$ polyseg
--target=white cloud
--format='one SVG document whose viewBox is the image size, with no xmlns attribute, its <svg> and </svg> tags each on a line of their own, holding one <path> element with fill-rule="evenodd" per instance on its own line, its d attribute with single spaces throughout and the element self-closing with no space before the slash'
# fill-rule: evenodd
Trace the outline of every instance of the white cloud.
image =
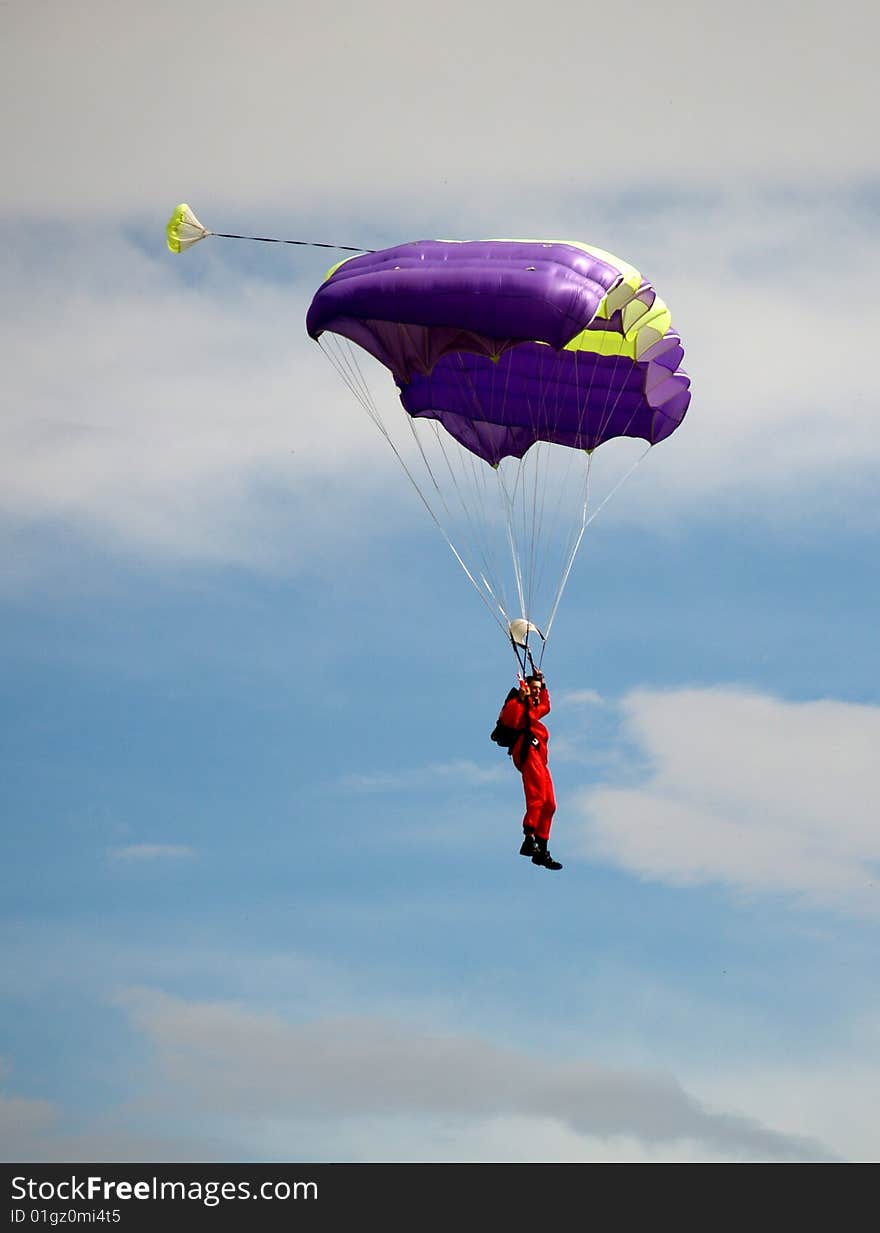
<svg viewBox="0 0 880 1233">
<path fill-rule="evenodd" d="M 660 693 L 635 691 L 622 702 L 627 734 L 651 768 L 642 785 L 606 783 L 581 794 L 585 852 L 638 874 L 678 885 L 720 883 L 744 892 L 787 892 L 813 903 L 848 912 L 879 913 L 880 838 L 877 832 L 875 798 L 876 749 L 880 746 L 880 708 L 832 701 L 790 702 L 747 691 L 700 689 Z"/>
<path fill-rule="evenodd" d="M 303 302 L 285 289 L 243 281 L 214 295 L 187 289 L 132 244 L 107 240 L 100 270 L 93 269 L 93 256 L 75 243 L 72 264 L 59 273 L 35 251 L 12 267 L 3 309 L 6 391 L 0 423 L 0 514 L 10 525 L 63 527 L 112 549 L 178 561 L 241 562 L 264 568 L 292 565 L 322 544 L 320 513 L 328 475 L 364 467 L 363 490 L 378 486 L 394 462 L 378 434 L 301 329 Z M 333 506 L 336 521 L 358 530 L 345 487 L 337 484 Z M 298 515 L 312 518 L 308 538 L 293 534 Z"/>
<path fill-rule="evenodd" d="M 150 1160 L 275 1159 L 427 1160 L 674 1161 L 785 1159 L 876 1159 L 878 1126 L 870 1095 L 876 1088 L 877 1018 L 840 1018 L 819 1052 L 800 1036 L 787 1047 L 785 1023 L 738 1003 L 694 1000 L 693 991 L 663 985 L 655 973 L 608 971 L 588 992 L 609 1010 L 607 1028 L 571 1021 L 559 1037 L 535 1032 L 542 1016 L 518 1020 L 531 1040 L 545 1040 L 542 1049 L 495 1044 L 490 1023 L 460 1027 L 459 997 L 418 1002 L 377 992 L 376 974 L 293 954 L 237 953 L 230 968 L 230 950 L 118 947 L 102 936 L 81 940 L 73 951 L 67 929 L 29 941 L 12 969 L 54 991 L 87 990 L 122 1007 L 136 1036 L 125 1045 L 137 1059 L 109 1105 L 99 1109 L 24 1101 L 9 1092 L 0 1105 L 0 1148 L 10 1160 Z M 235 986 L 235 1000 L 209 1000 L 209 995 L 170 996 L 150 986 L 111 996 L 107 988 L 134 971 L 147 982 L 169 981 L 178 988 Z M 646 1000 L 664 1030 L 644 1033 Z M 106 1023 L 107 1040 L 120 1052 L 115 1011 Z M 49 958 L 49 972 L 27 963 L 28 953 Z M 504 1013 L 500 1032 L 511 1039 L 510 1016 Z M 16 997 L 34 993 L 16 984 Z"/>
<path fill-rule="evenodd" d="M 471 787 L 506 779 L 510 771 L 505 767 L 487 768 L 465 760 L 456 760 L 446 763 L 436 763 L 414 768 L 346 775 L 340 782 L 343 787 L 352 791 L 369 792 L 405 790 L 422 787 L 437 782 L 451 781 L 458 785 Z"/>
<path fill-rule="evenodd" d="M 556 708 L 569 706 L 576 707 L 599 707 L 604 705 L 601 695 L 593 689 L 581 689 L 579 690 L 563 690 L 558 692 L 554 691 L 553 698 L 553 704 Z"/>
<path fill-rule="evenodd" d="M 448 4 L 439 23 L 432 5 L 393 0 L 346 10 L 260 0 L 244 14 L 239 3 L 193 0 L 186 8 L 161 0 L 149 6 L 95 0 L 83 9 L 54 1 L 7 12 L 0 94 L 7 138 L 0 150 L 9 197 L 24 209 L 109 210 L 181 198 L 310 203 L 315 215 L 363 213 L 364 199 L 451 214 L 467 195 L 509 210 L 511 195 L 540 203 L 576 186 L 596 194 L 625 181 L 647 193 L 658 180 L 674 184 L 788 170 L 806 181 L 875 173 L 874 62 L 879 20 L 873 6 L 842 0 L 833 13 L 812 0 L 764 5 L 755 0 L 709 11 L 701 0 L 583 9 L 567 0 L 555 0 L 537 11 L 521 1 Z"/>
<path fill-rule="evenodd" d="M 239 1154 L 239 1141 L 231 1142 L 208 1130 L 204 1135 L 180 1133 L 174 1136 L 135 1127 L 129 1113 L 84 1119 L 83 1129 L 70 1129 L 63 1107 L 50 1103 L 3 1097 L 0 1093 L 0 1158 L 4 1161 L 46 1163 L 67 1161 L 89 1163 L 96 1161 L 130 1162 L 159 1161 L 227 1161 Z"/>
<path fill-rule="evenodd" d="M 876 1093 L 880 1087 L 880 1067 L 864 1060 L 853 1061 L 837 1058 L 809 1070 L 782 1065 L 764 1069 L 759 1065 L 707 1076 L 698 1086 L 706 1098 L 729 1109 L 748 1109 L 759 1118 L 768 1115 L 773 1122 L 796 1128 L 807 1139 L 832 1133 L 840 1157 L 853 1162 L 876 1163 L 880 1152 L 876 1111 Z M 876 1043 L 873 1056 L 877 1058 Z"/>
<path fill-rule="evenodd" d="M 543 1163 L 728 1163 L 732 1157 L 722 1148 L 713 1149 L 699 1140 L 684 1138 L 674 1143 L 648 1143 L 634 1135 L 594 1135 L 578 1133 L 571 1126 L 552 1117 L 503 1115 L 485 1118 L 357 1119 L 334 1126 L 334 1146 L 336 1153 L 344 1143 L 343 1158 L 416 1163 Z M 288 1123 L 276 1133 L 279 1147 L 286 1137 L 289 1143 L 290 1127 Z"/>
<path fill-rule="evenodd" d="M 156 1047 L 163 1078 L 160 1099 L 215 1120 L 354 1118 L 443 1118 L 478 1124 L 498 1118 L 550 1120 L 572 1134 L 590 1139 L 637 1141 L 646 1152 L 681 1151 L 685 1143 L 730 1159 L 822 1159 L 833 1155 L 819 1143 L 768 1128 L 752 1119 L 707 1107 L 664 1074 L 610 1068 L 584 1061 L 548 1061 L 471 1036 L 433 1035 L 391 1020 L 360 1018 L 295 1023 L 229 1003 L 199 1003 L 144 989 L 130 991 L 120 998 L 136 1026 Z M 376 1159 L 375 1150 L 361 1158 Z"/>
</svg>

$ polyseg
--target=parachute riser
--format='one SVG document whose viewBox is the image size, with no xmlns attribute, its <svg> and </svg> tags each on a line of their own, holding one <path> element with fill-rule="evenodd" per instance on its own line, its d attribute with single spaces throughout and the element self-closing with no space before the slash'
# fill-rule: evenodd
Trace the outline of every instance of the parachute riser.
<svg viewBox="0 0 880 1233">
<path fill-rule="evenodd" d="M 521 649 L 511 635 L 509 640 L 517 662 L 519 675 L 524 678 L 526 674 L 526 665 L 525 654 L 521 653 Z"/>
</svg>

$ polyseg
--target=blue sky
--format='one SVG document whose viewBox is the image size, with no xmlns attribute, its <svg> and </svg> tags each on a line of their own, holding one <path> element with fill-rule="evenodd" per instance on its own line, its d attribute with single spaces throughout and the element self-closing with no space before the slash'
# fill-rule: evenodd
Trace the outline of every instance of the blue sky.
<svg viewBox="0 0 880 1233">
<path fill-rule="evenodd" d="M 56 4 L 47 27 L 25 9 L 5 17 L 4 262 L 0 611 L 2 742 L 0 1141 L 6 1160 L 875 1160 L 879 1150 L 878 841 L 873 771 L 879 734 L 876 396 L 872 380 L 880 188 L 868 103 L 877 18 L 844 3 L 831 28 L 818 5 L 764 7 L 757 41 L 749 4 L 707 26 L 703 6 L 637 7 L 638 22 L 551 4 L 540 59 L 525 6 L 455 7 L 440 31 L 418 6 L 379 5 L 367 20 L 266 3 L 189 10 L 191 38 L 166 39 L 172 8 L 96 4 L 78 21 Z M 379 246 L 424 236 L 567 235 L 622 253 L 657 283 L 683 336 L 695 397 L 682 430 L 645 460 L 587 531 L 544 658 L 553 701 L 550 755 L 560 803 L 551 846 L 566 867 L 553 876 L 518 857 L 522 787 L 488 734 L 513 676 L 513 659 L 379 435 L 302 329 L 327 254 L 211 240 L 177 259 L 164 249 L 164 219 L 184 197 L 211 228 Z"/>
</svg>

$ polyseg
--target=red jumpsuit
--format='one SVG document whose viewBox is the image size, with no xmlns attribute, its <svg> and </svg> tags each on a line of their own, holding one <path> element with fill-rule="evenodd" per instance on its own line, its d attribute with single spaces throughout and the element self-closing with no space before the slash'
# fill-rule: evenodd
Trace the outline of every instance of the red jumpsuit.
<svg viewBox="0 0 880 1233">
<path fill-rule="evenodd" d="M 546 728 L 539 720 L 550 711 L 549 694 L 545 686 L 541 692 L 540 699 L 536 706 L 522 702 L 517 695 L 506 702 L 499 717 L 501 723 L 516 729 L 525 729 L 528 710 L 528 722 L 531 735 L 531 743 L 525 740 L 525 732 L 514 744 L 512 754 L 514 763 L 522 775 L 526 806 L 523 829 L 533 831 L 539 839 L 548 840 L 556 804 L 553 782 L 549 771 L 547 750 L 549 734 Z"/>
</svg>

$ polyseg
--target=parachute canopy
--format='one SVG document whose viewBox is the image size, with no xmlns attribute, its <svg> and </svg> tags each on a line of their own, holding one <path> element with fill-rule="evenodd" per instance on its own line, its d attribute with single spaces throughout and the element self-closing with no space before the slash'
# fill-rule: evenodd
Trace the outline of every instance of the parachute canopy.
<svg viewBox="0 0 880 1233">
<path fill-rule="evenodd" d="M 332 269 L 314 297 L 307 315 L 307 331 L 317 340 L 326 330 L 358 344 L 391 370 L 404 408 L 413 418 L 432 417 L 469 451 L 495 467 L 504 457 L 520 458 L 539 440 L 590 452 L 612 437 L 630 436 L 655 444 L 669 436 L 682 421 L 690 401 L 689 380 L 680 367 L 684 351 L 665 304 L 635 268 L 602 250 L 579 242 L 510 240 L 466 241 L 423 240 L 344 260 Z"/>
<path fill-rule="evenodd" d="M 180 253 L 211 234 L 201 223 L 186 203 L 181 203 L 174 210 L 166 226 L 166 233 L 168 248 L 175 253 Z"/>
<path fill-rule="evenodd" d="M 563 591 L 587 526 L 651 447 L 669 437 L 682 422 L 690 401 L 690 380 L 680 367 L 685 352 L 665 304 L 636 268 L 601 249 L 575 241 L 495 240 L 471 241 L 422 240 L 346 259 L 332 268 L 312 299 L 305 324 L 385 437 L 462 568 L 512 646 L 522 670 L 531 659 L 530 642 L 543 654 Z M 593 451 L 613 438 L 641 438 L 648 447 L 590 512 Z M 404 413 L 393 417 L 411 431 L 385 423 L 361 363 L 365 351 L 391 373 Z"/>
</svg>

